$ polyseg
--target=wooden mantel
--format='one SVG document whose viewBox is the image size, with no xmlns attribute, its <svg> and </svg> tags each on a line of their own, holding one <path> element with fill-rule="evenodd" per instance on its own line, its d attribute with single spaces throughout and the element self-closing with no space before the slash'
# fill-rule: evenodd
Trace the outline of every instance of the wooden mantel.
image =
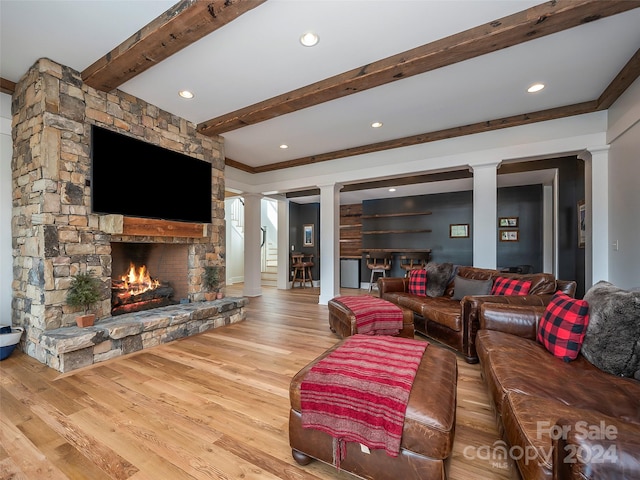
<svg viewBox="0 0 640 480">
<path fill-rule="evenodd" d="M 123 230 L 122 235 L 139 236 L 173 237 L 202 238 L 206 236 L 206 224 L 173 221 L 130 217 L 123 217 Z"/>
</svg>

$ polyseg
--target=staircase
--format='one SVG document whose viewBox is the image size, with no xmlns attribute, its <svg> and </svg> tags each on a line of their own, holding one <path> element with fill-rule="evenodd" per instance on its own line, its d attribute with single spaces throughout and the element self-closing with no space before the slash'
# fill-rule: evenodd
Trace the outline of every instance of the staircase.
<svg viewBox="0 0 640 480">
<path fill-rule="evenodd" d="M 267 244 L 265 251 L 265 257 L 261 273 L 261 285 L 266 286 L 277 286 L 278 253 L 277 248 L 271 244 Z"/>
</svg>

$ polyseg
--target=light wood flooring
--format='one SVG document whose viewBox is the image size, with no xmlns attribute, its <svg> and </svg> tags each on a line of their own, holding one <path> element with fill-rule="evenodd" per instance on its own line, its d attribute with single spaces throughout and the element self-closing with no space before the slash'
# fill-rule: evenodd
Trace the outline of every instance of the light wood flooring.
<svg viewBox="0 0 640 480">
<path fill-rule="evenodd" d="M 318 288 L 283 290 L 263 286 L 263 296 L 251 298 L 245 321 L 62 375 L 18 351 L 0 363 L 0 479 L 178 480 L 183 479 L 351 479 L 355 477 L 316 461 L 302 468 L 294 462 L 288 442 L 289 383 L 293 374 L 339 340 L 328 328 L 327 306 L 318 304 Z M 451 480 L 503 479 L 518 478 L 513 466 L 493 465 L 490 460 L 477 459 L 476 448 L 490 448 L 499 437 L 478 365 L 469 365 L 459 356 L 458 396 L 456 437 L 448 474 Z M 227 287 L 227 295 L 242 295 L 241 286 Z M 367 291 L 343 290 L 343 294 L 362 294 Z"/>
</svg>

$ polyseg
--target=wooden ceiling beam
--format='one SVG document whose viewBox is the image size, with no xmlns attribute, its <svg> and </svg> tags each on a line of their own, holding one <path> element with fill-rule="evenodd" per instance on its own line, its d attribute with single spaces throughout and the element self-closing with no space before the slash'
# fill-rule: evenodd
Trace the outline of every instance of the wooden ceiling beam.
<svg viewBox="0 0 640 480">
<path fill-rule="evenodd" d="M 95 62 L 82 72 L 82 78 L 85 83 L 101 91 L 111 91 L 146 70 L 261 4 L 267 0 L 182 0 L 130 37 L 117 47 Z"/>
<path fill-rule="evenodd" d="M 600 110 L 597 100 L 529 113 L 522 114 L 431 132 L 346 149 L 299 158 L 257 167 L 246 167 L 240 169 L 252 173 L 260 173 L 301 166 L 365 154 L 426 143 L 496 130 L 594 112 Z M 234 165 L 226 164 L 239 169 L 240 162 L 234 162 Z"/>
<path fill-rule="evenodd" d="M 619 97 L 640 75 L 640 48 L 636 52 L 598 99 L 598 109 L 603 110 L 608 109 Z"/>
<path fill-rule="evenodd" d="M 16 86 L 15 82 L 13 82 L 7 79 L 0 77 L 0 92 L 6 94 L 13 95 Z"/>
<path fill-rule="evenodd" d="M 516 45 L 638 7 L 638 1 L 618 0 L 555 0 L 537 6 L 407 51 L 343 73 L 201 123 L 197 130 L 206 135 L 217 135 L 293 112 L 412 76 L 417 75 Z"/>
</svg>

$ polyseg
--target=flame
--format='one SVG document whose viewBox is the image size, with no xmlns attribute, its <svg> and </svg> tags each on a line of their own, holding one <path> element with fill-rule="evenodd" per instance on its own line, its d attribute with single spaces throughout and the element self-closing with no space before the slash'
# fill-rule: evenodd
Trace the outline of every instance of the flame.
<svg viewBox="0 0 640 480">
<path fill-rule="evenodd" d="M 122 276 L 121 279 L 124 283 L 125 288 L 127 288 L 130 294 L 135 295 L 157 288 L 159 285 L 159 281 L 151 278 L 145 265 L 143 265 L 138 268 L 136 274 L 136 266 L 131 262 L 128 273 Z"/>
</svg>

